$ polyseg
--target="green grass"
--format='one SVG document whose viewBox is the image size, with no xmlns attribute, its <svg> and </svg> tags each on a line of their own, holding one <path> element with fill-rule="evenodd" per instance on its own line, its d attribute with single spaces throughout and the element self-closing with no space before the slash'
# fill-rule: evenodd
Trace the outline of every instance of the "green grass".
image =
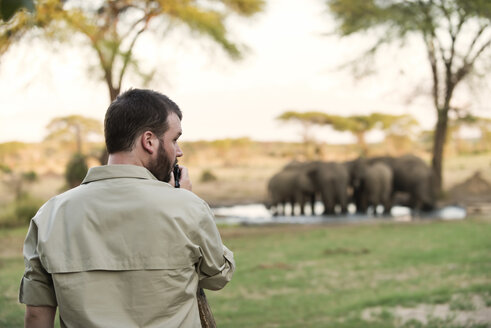
<svg viewBox="0 0 491 328">
<path fill-rule="evenodd" d="M 370 226 L 331 226 L 309 231 L 288 232 L 229 239 L 224 237 L 225 242 L 235 253 L 238 269 L 232 283 L 219 293 L 209 292 L 209 297 L 220 327 L 265 327 L 269 326 L 288 327 L 310 327 L 327 326 L 344 327 L 371 326 L 368 322 L 360 323 L 360 313 L 364 308 L 375 307 L 412 306 L 423 303 L 447 303 L 455 293 L 483 293 L 491 291 L 491 238 L 491 222 L 475 220 L 467 220 L 459 222 L 425 222 L 414 224 L 382 224 Z M 390 316 L 383 316 L 374 326 L 394 326 Z"/>
<path fill-rule="evenodd" d="M 480 295 L 489 307 L 491 288 L 491 220 L 477 219 L 468 220 L 449 222 L 424 221 L 413 223 L 387 223 L 371 225 L 329 225 L 307 228 L 298 226 L 282 227 L 221 227 L 222 235 L 225 244 L 234 251 L 237 264 L 237 270 L 231 283 L 219 292 L 208 291 L 207 295 L 219 327 L 395 327 L 397 321 L 389 309 L 398 306 L 411 307 L 421 304 L 448 304 L 454 310 L 472 310 L 470 295 Z M 0 257 L 0 327 L 22 327 L 23 307 L 17 303 L 17 288 L 23 269 L 21 254 L 11 257 Z M 428 325 L 423 325 L 414 321 L 405 323 L 402 327 L 453 327 L 452 322 L 430 318 Z M 21 244 L 25 228 L 0 232 L 0 238 L 17 238 Z M 363 309 L 381 307 L 381 312 L 371 321 L 364 321 L 361 316 Z"/>
<path fill-rule="evenodd" d="M 24 268 L 22 254 L 18 254 L 21 249 L 18 244 L 14 249 L 12 242 L 17 243 L 22 243 L 28 228 L 17 228 L 6 230 L 0 229 L 0 327 L 23 327 L 24 306 L 18 303 L 18 289 Z"/>
</svg>

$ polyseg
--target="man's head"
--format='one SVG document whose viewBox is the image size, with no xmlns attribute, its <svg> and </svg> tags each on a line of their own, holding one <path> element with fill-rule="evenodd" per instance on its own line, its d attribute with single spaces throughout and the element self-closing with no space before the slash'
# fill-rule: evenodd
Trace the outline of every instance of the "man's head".
<svg viewBox="0 0 491 328">
<path fill-rule="evenodd" d="M 177 157 L 182 156 L 182 152 L 177 144 L 177 140 L 181 134 L 181 124 L 182 114 L 178 106 L 166 96 L 155 91 L 139 89 L 132 89 L 120 95 L 111 104 L 107 110 L 104 123 L 106 146 L 109 155 L 121 153 L 133 153 L 138 157 L 138 161 L 160 180 L 168 182 L 170 178 L 170 173 Z"/>
</svg>

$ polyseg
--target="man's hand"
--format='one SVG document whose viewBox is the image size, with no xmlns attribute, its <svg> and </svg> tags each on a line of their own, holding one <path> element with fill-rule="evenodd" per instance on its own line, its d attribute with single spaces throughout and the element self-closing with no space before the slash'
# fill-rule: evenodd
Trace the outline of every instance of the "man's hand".
<svg viewBox="0 0 491 328">
<path fill-rule="evenodd" d="M 26 307 L 24 327 L 27 328 L 54 328 L 54 320 L 56 312 L 56 307 L 46 306 L 31 306 L 27 305 Z"/>
<path fill-rule="evenodd" d="M 180 188 L 186 189 L 190 191 L 192 191 L 192 184 L 189 175 L 188 169 L 185 167 L 180 165 L 181 175 L 179 182 L 180 184 Z M 172 186 L 175 186 L 175 182 L 174 175 L 172 172 L 171 177 L 171 178 L 169 182 Z"/>
</svg>

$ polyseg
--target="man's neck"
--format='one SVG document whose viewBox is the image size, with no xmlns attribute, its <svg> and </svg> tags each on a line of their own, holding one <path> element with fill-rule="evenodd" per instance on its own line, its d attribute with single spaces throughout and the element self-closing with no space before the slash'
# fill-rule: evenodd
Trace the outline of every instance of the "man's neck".
<svg viewBox="0 0 491 328">
<path fill-rule="evenodd" d="M 119 164 L 134 165 L 141 166 L 145 166 L 141 159 L 132 152 L 119 152 L 117 153 L 109 154 L 108 161 L 107 165 Z"/>
</svg>

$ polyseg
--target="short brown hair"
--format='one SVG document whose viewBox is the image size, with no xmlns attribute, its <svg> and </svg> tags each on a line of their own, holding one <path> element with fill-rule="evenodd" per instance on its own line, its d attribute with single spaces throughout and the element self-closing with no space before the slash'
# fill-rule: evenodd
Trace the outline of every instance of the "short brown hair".
<svg viewBox="0 0 491 328">
<path fill-rule="evenodd" d="M 122 151 L 130 151 L 133 147 L 136 137 L 147 130 L 151 131 L 160 137 L 168 130 L 167 117 L 173 111 L 182 121 L 182 113 L 177 104 L 166 96 L 156 91 L 145 89 L 130 89 L 117 97 L 110 105 L 106 112 L 104 123 L 105 142 L 108 153 L 110 154 Z"/>
</svg>

